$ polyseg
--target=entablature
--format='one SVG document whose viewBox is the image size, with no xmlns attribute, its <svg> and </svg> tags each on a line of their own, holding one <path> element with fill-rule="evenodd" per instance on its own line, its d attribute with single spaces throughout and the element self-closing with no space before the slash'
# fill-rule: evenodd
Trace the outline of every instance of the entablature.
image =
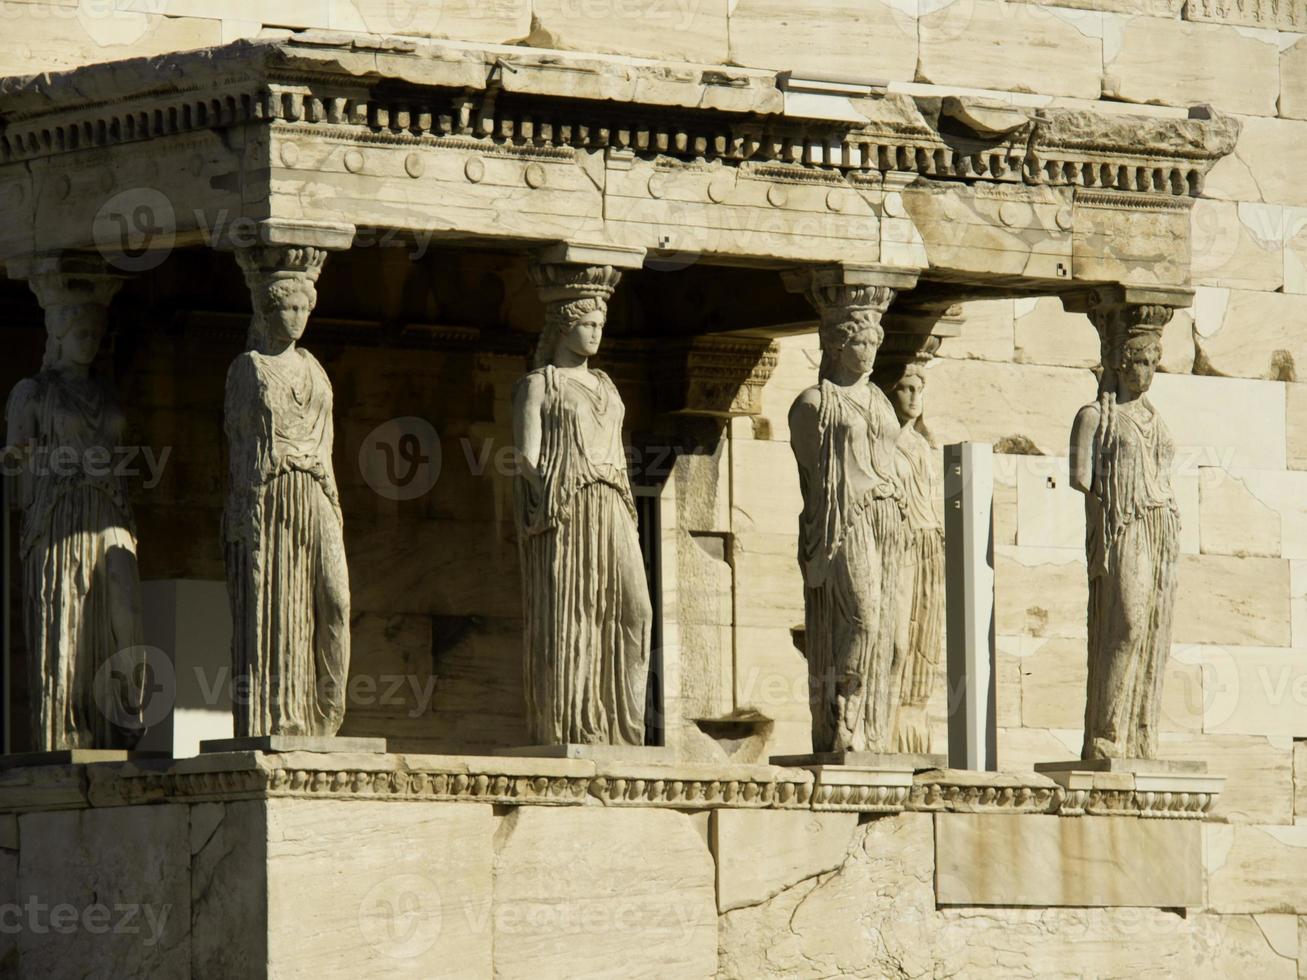
<svg viewBox="0 0 1307 980">
<path fill-rule="evenodd" d="M 1239 123 L 1200 107 L 1183 120 L 1050 107 L 1029 109 L 967 97 L 930 98 L 875 89 L 786 98 L 794 79 L 779 73 L 723 66 L 700 66 L 517 47 L 309 33 L 0 81 L 0 211 L 0 258 L 69 248 L 146 249 L 213 243 L 225 221 L 296 221 L 386 229 L 455 241 L 533 247 L 557 240 L 599 241 L 656 254 L 690 254 L 711 263 L 775 266 L 843 261 L 923 270 L 927 279 L 983 284 L 997 276 L 1031 294 L 1109 282 L 1188 285 L 1189 207 L 1211 165 L 1234 147 Z"/>
</svg>

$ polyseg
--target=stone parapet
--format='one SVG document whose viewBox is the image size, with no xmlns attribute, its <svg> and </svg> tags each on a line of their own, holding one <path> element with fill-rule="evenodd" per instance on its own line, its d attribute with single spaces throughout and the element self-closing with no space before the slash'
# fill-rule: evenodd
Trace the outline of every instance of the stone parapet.
<svg viewBox="0 0 1307 980">
<path fill-rule="evenodd" d="M 26 767 L 0 771 L 0 814 L 137 805 L 279 799 L 383 800 L 401 802 L 459 802 L 517 806 L 584 806 L 649 807 L 687 811 L 725 809 L 773 809 L 889 813 L 902 811 L 1156 817 L 1203 820 L 1209 814 L 1225 780 L 1204 774 L 1058 773 L 1052 777 L 1034 773 L 997 773 L 942 769 L 914 772 L 900 767 L 814 765 L 807 768 L 754 765 L 606 761 L 586 759 L 293 752 L 288 753 L 236 752 L 179 760 L 156 760 Z"/>
</svg>

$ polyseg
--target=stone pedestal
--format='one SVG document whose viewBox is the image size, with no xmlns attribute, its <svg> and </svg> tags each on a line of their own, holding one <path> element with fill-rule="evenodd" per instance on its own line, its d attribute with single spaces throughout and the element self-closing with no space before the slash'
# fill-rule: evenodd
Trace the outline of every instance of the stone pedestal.
<svg viewBox="0 0 1307 980">
<path fill-rule="evenodd" d="M 198 754 L 202 741 L 233 737 L 231 698 L 231 615 L 226 582 L 195 580 L 156 580 L 142 584 L 144 639 L 147 646 L 147 663 L 154 673 L 154 695 L 161 701 L 147 700 L 144 710 L 147 729 L 137 749 L 166 752 L 180 759 Z"/>
<path fill-rule="evenodd" d="M 1036 771 L 1050 778 L 1066 792 L 1061 812 L 1171 818 L 1201 818 L 1209 811 L 1224 787 L 1225 777 L 1206 774 L 1206 762 L 1194 760 L 1119 759 L 1098 759 L 1035 764 Z"/>
<path fill-rule="evenodd" d="M 1206 762 L 1199 760 L 1119 759 L 1093 759 L 1040 763 L 1034 765 L 1035 772 L 1051 775 L 1062 772 L 1127 773 L 1140 774 L 1201 774 L 1207 771 Z"/>
<path fill-rule="evenodd" d="M 947 768 L 948 758 L 946 754 L 926 753 L 831 752 L 820 752 L 807 754 L 772 756 L 769 761 L 773 765 L 788 767 L 810 768 L 816 766 L 828 766 L 862 768 L 892 771 L 907 771 L 912 772 Z"/>
<path fill-rule="evenodd" d="M 600 762 L 622 762 L 660 764 L 672 764 L 675 760 L 674 750 L 668 747 L 594 744 L 564 743 L 551 745 L 512 747 L 497 749 L 491 753 L 496 756 L 545 759 L 576 759 Z"/>
<path fill-rule="evenodd" d="M 386 740 L 382 738 L 279 735 L 268 735 L 237 738 L 206 740 L 200 743 L 200 751 L 205 754 L 254 751 L 268 753 L 307 752 L 326 753 L 386 753 Z"/>
</svg>

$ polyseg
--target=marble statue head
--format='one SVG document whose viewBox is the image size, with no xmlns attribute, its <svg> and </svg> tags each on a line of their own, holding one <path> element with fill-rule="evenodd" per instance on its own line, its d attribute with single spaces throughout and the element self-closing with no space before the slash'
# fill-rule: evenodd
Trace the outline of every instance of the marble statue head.
<svg viewBox="0 0 1307 980">
<path fill-rule="evenodd" d="M 822 358 L 819 375 L 823 379 L 829 378 L 839 369 L 848 374 L 869 375 L 875 364 L 875 359 L 884 338 L 884 331 L 880 324 L 880 311 L 869 308 L 844 308 L 837 317 L 823 315 L 819 330 Z"/>
<path fill-rule="evenodd" d="M 580 298 L 550 302 L 546 306 L 545 323 L 534 358 L 534 367 L 542 367 L 553 362 L 560 348 L 564 347 L 583 358 L 594 356 L 599 350 L 607 315 L 607 303 L 603 298 L 596 296 L 584 296 Z"/>
<path fill-rule="evenodd" d="M 1135 398 L 1147 392 L 1151 386 L 1161 354 L 1160 334 L 1150 330 L 1130 334 L 1117 348 L 1115 360 L 1112 366 L 1118 392 Z"/>
<path fill-rule="evenodd" d="M 48 308 L 45 315 L 47 338 L 42 367 L 46 369 L 57 369 L 64 366 L 90 367 L 96 357 L 107 326 L 107 308 L 95 302 L 65 304 Z"/>
<path fill-rule="evenodd" d="M 265 342 L 271 342 L 274 346 L 297 342 L 302 336 L 317 298 L 315 285 L 328 253 L 324 249 L 309 247 L 255 246 L 236 250 L 236 257 L 249 289 L 254 310 L 248 341 L 249 349 L 257 349 Z"/>
<path fill-rule="evenodd" d="M 1171 308 L 1154 304 L 1129 304 L 1104 302 L 1090 308 L 1090 315 L 1100 335 L 1102 372 L 1100 379 L 1100 392 L 1130 398 L 1144 394 L 1151 386 L 1161 355 L 1162 333 L 1172 314 Z"/>
<path fill-rule="evenodd" d="M 263 278 L 251 292 L 255 315 L 251 328 L 251 344 L 256 346 L 256 340 L 265 339 L 280 344 L 295 343 L 302 337 L 317 297 L 315 286 L 310 280 L 302 276 Z"/>
<path fill-rule="evenodd" d="M 924 390 L 926 383 L 924 364 L 916 361 L 909 361 L 904 367 L 901 373 L 886 390 L 901 425 L 915 422 L 921 418 L 924 408 Z"/>
</svg>

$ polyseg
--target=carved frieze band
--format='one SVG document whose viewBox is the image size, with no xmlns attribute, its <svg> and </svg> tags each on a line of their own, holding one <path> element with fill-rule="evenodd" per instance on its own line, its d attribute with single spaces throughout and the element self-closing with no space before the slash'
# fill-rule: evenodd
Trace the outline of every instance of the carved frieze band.
<svg viewBox="0 0 1307 980">
<path fill-rule="evenodd" d="M 936 771 L 911 774 L 822 767 L 814 771 L 777 768 L 769 773 L 696 772 L 669 767 L 589 773 L 494 771 L 315 769 L 280 767 L 198 772 L 119 770 L 107 765 L 25 770 L 29 775 L 0 787 L 0 812 L 146 804 L 166 802 L 186 803 L 274 798 L 492 803 L 502 805 L 594 805 L 683 809 L 741 808 L 894 813 L 900 812 L 1035 813 L 1068 816 L 1130 816 L 1144 818 L 1205 819 L 1217 799 L 1210 780 L 1192 792 L 1093 788 L 1069 789 L 1040 779 L 1013 775 L 996 780 Z"/>
<path fill-rule="evenodd" d="M 129 805 L 167 800 L 198 801 L 267 797 L 352 799 L 357 798 L 534 805 L 579 804 L 594 800 L 606 805 L 696 809 L 716 807 L 757 808 L 807 808 L 811 800 L 812 782 L 802 778 L 773 780 L 541 775 L 435 772 L 274 769 L 195 773 L 154 773 L 125 776 L 91 791 L 94 805 Z"/>
<path fill-rule="evenodd" d="M 1300 33 L 1307 29 L 1307 4 L 1302 0 L 1187 0 L 1184 9 L 1184 19 L 1191 21 L 1253 27 Z"/>
</svg>

